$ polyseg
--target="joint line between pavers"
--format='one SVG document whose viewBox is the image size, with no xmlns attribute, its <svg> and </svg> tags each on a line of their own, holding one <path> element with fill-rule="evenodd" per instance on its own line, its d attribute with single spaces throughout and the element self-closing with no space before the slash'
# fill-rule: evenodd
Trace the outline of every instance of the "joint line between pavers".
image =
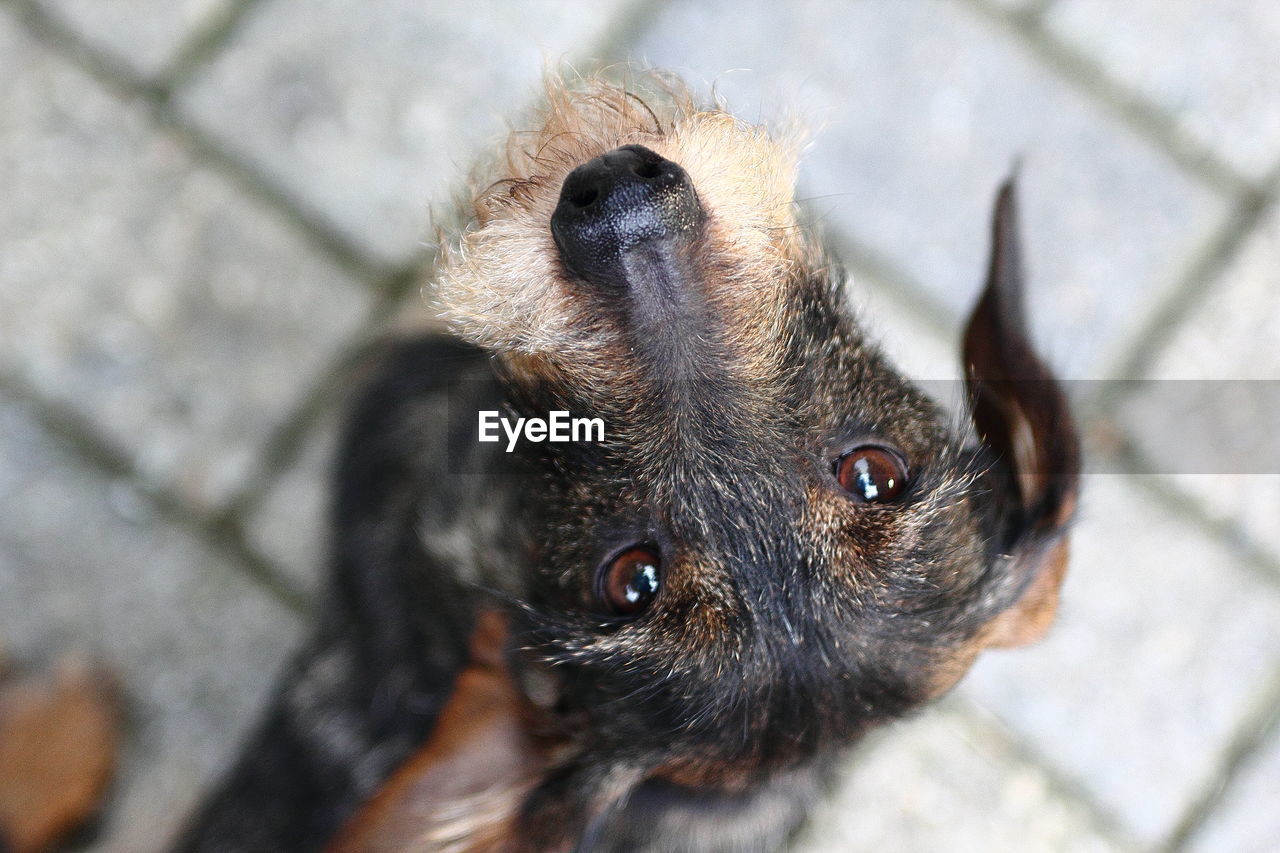
<svg viewBox="0 0 1280 853">
<path fill-rule="evenodd" d="M 1273 203 L 1270 190 L 1248 193 L 1236 199 L 1220 222 L 1210 231 L 1190 258 L 1168 293 L 1133 337 L 1115 367 L 1107 371 L 1108 375 L 1122 379 L 1146 377 L 1167 338 L 1179 329 L 1194 308 L 1203 302 L 1247 240 L 1260 226 Z"/>
<path fill-rule="evenodd" d="M 1260 187 L 1247 191 L 1236 198 L 1223 219 L 1206 237 L 1165 299 L 1138 333 L 1115 369 L 1109 372 L 1113 377 L 1125 379 L 1142 377 L 1150 367 L 1157 351 L 1165 339 L 1180 326 L 1192 309 L 1208 296 L 1210 280 L 1221 274 L 1234 258 L 1247 239 L 1259 228 L 1275 205 L 1280 189 L 1280 159 L 1265 174 Z"/>
<path fill-rule="evenodd" d="M 124 480 L 137 489 L 164 519 L 182 525 L 215 550 L 229 557 L 242 574 L 292 612 L 302 614 L 309 609 L 308 597 L 266 557 L 260 554 L 249 545 L 241 527 L 234 519 L 210 515 L 192 506 L 175 493 L 150 481 L 139 472 L 131 456 L 80 414 L 50 399 L 19 377 L 0 372 L 0 393 L 22 401 L 30 407 L 43 432 L 63 448 L 72 459 L 96 476 Z"/>
<path fill-rule="evenodd" d="M 246 519 L 255 511 L 279 477 L 293 466 L 314 429 L 325 413 L 339 400 L 344 382 L 352 373 L 352 369 L 370 349 L 376 337 L 376 323 L 368 323 L 353 335 L 328 364 L 320 376 L 300 398 L 299 402 L 276 425 L 258 452 L 255 471 L 227 503 L 227 513 L 238 519 Z"/>
<path fill-rule="evenodd" d="M 126 96 L 152 100 L 164 98 L 164 91 L 124 62 L 93 47 L 63 20 L 33 0 L 5 0 L 15 13 L 20 23 L 33 35 L 94 78 Z"/>
<path fill-rule="evenodd" d="M 171 104 L 167 90 L 87 43 L 65 22 L 30 0 L 9 0 L 20 13 L 20 19 L 32 34 L 101 83 L 125 97 L 138 99 L 149 105 L 158 130 L 166 130 L 208 167 L 230 180 L 251 197 L 257 199 L 338 265 L 366 286 L 394 277 L 399 268 L 380 262 L 333 226 L 321 213 L 311 210 L 257 167 L 224 147 L 182 116 Z"/>
<path fill-rule="evenodd" d="M 196 31 L 181 45 L 158 75 L 159 83 L 166 92 L 174 93 L 191 81 L 198 73 L 214 61 L 231 42 L 234 36 L 249 16 L 264 0 L 229 0 L 218 11 L 215 16 Z"/>
<path fill-rule="evenodd" d="M 634 0 L 614 17 L 613 21 L 590 49 L 576 56 L 576 60 L 585 64 L 600 63 L 604 65 L 628 62 L 631 58 L 628 50 L 644 35 L 652 29 L 662 12 L 671 4 L 671 0 Z"/>
<path fill-rule="evenodd" d="M 377 285 L 375 302 L 358 328 L 348 336 L 305 392 L 298 396 L 296 404 L 279 419 L 257 453 L 254 472 L 226 504 L 226 512 L 242 522 L 258 508 L 276 481 L 292 467 L 325 413 L 341 399 L 344 382 L 351 376 L 353 369 L 375 344 L 386 321 L 392 317 L 413 290 L 412 285 L 425 279 L 434 267 L 434 257 L 428 255 L 419 258 Z"/>
<path fill-rule="evenodd" d="M 1228 795 L 1250 764 L 1275 738 L 1280 729 L 1280 666 L 1277 666 L 1259 689 L 1229 743 L 1223 750 L 1216 768 L 1175 827 L 1161 849 L 1172 852 L 1186 849 L 1189 843 L 1226 801 Z"/>
<path fill-rule="evenodd" d="M 1026 0 L 1025 4 L 1021 9 L 1015 10 L 1021 15 L 1039 22 L 1051 11 L 1051 8 L 1058 0 Z"/>
<path fill-rule="evenodd" d="M 1084 811 L 1093 827 L 1110 841 L 1120 846 L 1137 849 L 1139 845 L 1119 817 L 1100 801 L 1085 787 L 1064 772 L 1021 733 L 1009 727 L 972 699 L 953 694 L 942 701 L 942 705 L 949 708 L 976 734 L 1012 756 L 1018 761 L 1031 765 L 1044 773 L 1050 792 L 1058 799 L 1074 805 Z"/>
<path fill-rule="evenodd" d="M 958 0 L 980 15 L 1005 27 L 1039 60 L 1063 79 L 1109 110 L 1187 173 L 1224 195 L 1236 196 L 1254 189 L 1250 180 L 1220 156 L 1217 151 L 1178 131 L 1176 121 L 1169 112 L 1112 76 L 1098 60 L 1073 46 L 1046 27 L 1040 13 L 1005 9 L 987 0 Z"/>
<path fill-rule="evenodd" d="M 367 287 L 395 275 L 396 269 L 374 258 L 355 242 L 340 232 L 325 216 L 299 201 L 293 194 L 279 185 L 266 173 L 223 146 L 219 141 L 207 135 L 165 102 L 155 107 L 156 120 L 209 166 L 231 180 L 249 195 L 272 209 L 340 267 Z"/>
<path fill-rule="evenodd" d="M 855 277 L 860 284 L 864 282 L 911 314 L 939 336 L 948 337 L 956 334 L 956 319 L 952 311 L 932 294 L 922 283 L 904 269 L 892 258 L 861 239 L 851 229 L 843 228 L 837 231 L 824 235 L 825 244 L 829 246 L 837 262 L 846 268 L 847 275 Z"/>
<path fill-rule="evenodd" d="M 1112 461 L 1123 467 L 1123 475 L 1128 477 L 1129 481 L 1161 502 L 1167 510 L 1174 512 L 1196 526 L 1239 558 L 1242 567 L 1263 583 L 1273 587 L 1280 586 L 1280 558 L 1258 542 L 1246 529 L 1227 520 L 1212 516 L 1202 504 L 1190 495 L 1175 487 L 1157 473 L 1158 469 L 1127 436 L 1119 437 Z"/>
</svg>

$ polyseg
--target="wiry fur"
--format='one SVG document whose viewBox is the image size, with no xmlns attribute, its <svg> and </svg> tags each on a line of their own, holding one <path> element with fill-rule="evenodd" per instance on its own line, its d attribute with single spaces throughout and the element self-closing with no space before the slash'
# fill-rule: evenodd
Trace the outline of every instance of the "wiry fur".
<svg viewBox="0 0 1280 853">
<path fill-rule="evenodd" d="M 474 218 L 442 251 L 437 284 L 442 313 L 469 345 L 428 341 L 404 346 L 390 358 L 352 423 L 339 477 L 335 579 L 324 630 L 286 684 L 262 740 L 191 835 L 191 849 L 311 849 L 430 733 L 453 676 L 467 664 L 463 646 L 477 607 L 503 608 L 511 619 L 509 663 L 530 731 L 543 745 L 535 780 L 508 778 L 483 810 L 467 811 L 464 798 L 431 804 L 423 831 L 449 835 L 441 849 L 772 850 L 794 833 L 834 762 L 863 731 L 947 690 L 986 644 L 1028 640 L 1051 614 L 1075 489 L 1075 437 L 1060 393 L 1026 341 L 1021 319 L 1011 194 L 1001 201 L 991 282 L 971 325 L 966 356 L 981 442 L 952 433 L 941 411 L 888 364 L 852 321 L 841 272 L 794 221 L 795 147 L 718 109 L 703 109 L 674 81 L 646 76 L 635 88 L 551 79 L 537 129 L 515 133 L 474 197 Z M 684 168 L 705 214 L 694 232 L 659 258 L 674 285 L 666 292 L 603 288 L 571 271 L 549 228 L 566 175 L 584 163 L 623 145 L 641 145 Z M 474 441 L 477 409 L 498 407 L 529 416 L 559 409 L 605 418 L 607 439 L 601 444 L 523 444 L 515 455 Z M 662 552 L 661 593 L 645 611 L 626 620 L 601 609 L 596 578 L 611 554 L 636 542 Z M 908 488 L 892 503 L 859 503 L 832 476 L 836 459 L 867 443 L 891 447 L 909 462 Z M 303 792 L 289 780 L 290 761 L 323 769 L 326 785 Z M 264 810 L 253 803 L 274 784 L 294 792 L 260 829 Z M 363 704 L 382 715 L 377 721 L 328 713 Z"/>
<path fill-rule="evenodd" d="M 691 94 L 675 79 L 647 74 L 624 88 L 595 78 L 571 83 L 549 74 L 537 129 L 512 131 L 496 164 L 480 172 L 471 226 L 457 240 L 444 239 L 437 288 L 442 314 L 460 335 L 481 346 L 570 362 L 611 339 L 611 331 L 576 297 L 557 258 L 555 246 L 546 225 L 554 211 L 565 176 L 578 165 L 621 145 L 641 144 L 682 165 L 689 172 L 708 210 L 713 211 L 713 260 L 725 268 L 726 303 L 751 325 L 756 340 L 777 338 L 776 314 L 755 311 L 781 299 L 781 286 L 805 248 L 798 243 L 792 196 L 796 173 L 798 138 L 775 140 L 763 127 L 749 125 L 719 109 L 699 109 Z"/>
</svg>

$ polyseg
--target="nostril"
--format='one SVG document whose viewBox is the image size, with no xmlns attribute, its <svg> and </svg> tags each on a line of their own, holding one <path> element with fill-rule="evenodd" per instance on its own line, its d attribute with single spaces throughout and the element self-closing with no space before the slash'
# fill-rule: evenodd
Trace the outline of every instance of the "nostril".
<svg viewBox="0 0 1280 853">
<path fill-rule="evenodd" d="M 639 177 L 646 179 L 652 179 L 660 176 L 662 173 L 658 163 L 650 161 L 648 162 L 642 161 L 635 164 L 633 168 L 633 173 Z"/>
<path fill-rule="evenodd" d="M 575 207 L 580 209 L 588 207 L 598 199 L 599 195 L 599 189 L 593 186 L 587 186 L 579 189 L 568 196 L 567 200 Z"/>
</svg>

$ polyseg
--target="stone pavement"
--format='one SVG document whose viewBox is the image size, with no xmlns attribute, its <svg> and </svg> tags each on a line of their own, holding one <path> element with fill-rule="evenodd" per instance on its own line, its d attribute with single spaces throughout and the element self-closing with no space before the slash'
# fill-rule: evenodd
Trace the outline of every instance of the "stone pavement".
<svg viewBox="0 0 1280 853">
<path fill-rule="evenodd" d="M 304 628 L 322 551 L 323 478 L 339 405 L 362 346 L 398 314 L 418 312 L 432 210 L 445 209 L 462 168 L 534 97 L 542 63 L 633 60 L 673 69 L 744 116 L 778 120 L 796 112 L 817 127 L 799 193 L 847 263 L 869 324 L 916 377 L 949 379 L 959 325 L 982 274 L 990 200 L 996 183 L 1020 161 L 1036 332 L 1087 413 L 1092 463 L 1059 625 L 1042 646 L 988 655 L 960 689 L 936 708 L 869 739 L 804 841 L 803 850 L 1277 850 L 1280 826 L 1280 467 L 1181 466 L 1207 448 L 1153 443 L 1153 417 L 1102 379 L 1280 380 L 1280 6 L 1265 0 L 816 0 L 782 5 L 762 0 L 430 3 L 407 0 L 0 0 L 0 516 L 0 645 L 12 661 L 34 664 L 76 647 L 107 659 L 124 677 L 131 719 L 121 777 L 87 850 L 156 851 L 229 756 Z M 1247 411 L 1211 412 L 1210 452 L 1259 440 L 1278 423 Z"/>
</svg>

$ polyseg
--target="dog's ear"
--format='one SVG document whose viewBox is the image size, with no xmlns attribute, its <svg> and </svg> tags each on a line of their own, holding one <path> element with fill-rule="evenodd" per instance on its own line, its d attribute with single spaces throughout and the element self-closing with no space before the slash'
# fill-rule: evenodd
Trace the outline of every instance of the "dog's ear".
<svg viewBox="0 0 1280 853">
<path fill-rule="evenodd" d="M 1078 440 L 1067 402 L 1058 382 L 1031 346 L 1024 316 L 1021 259 L 1015 185 L 1011 178 L 999 190 L 993 224 L 993 243 L 987 285 L 966 326 L 963 349 L 967 385 L 977 432 L 995 460 L 989 479 L 999 507 L 998 559 L 1006 564 L 996 574 L 1006 586 L 1000 598 L 1006 606 L 989 624 L 984 640 L 990 646 L 1016 646 L 1039 639 L 1052 620 L 1067 559 L 1066 531 L 1075 510 L 1079 476 Z"/>
</svg>

